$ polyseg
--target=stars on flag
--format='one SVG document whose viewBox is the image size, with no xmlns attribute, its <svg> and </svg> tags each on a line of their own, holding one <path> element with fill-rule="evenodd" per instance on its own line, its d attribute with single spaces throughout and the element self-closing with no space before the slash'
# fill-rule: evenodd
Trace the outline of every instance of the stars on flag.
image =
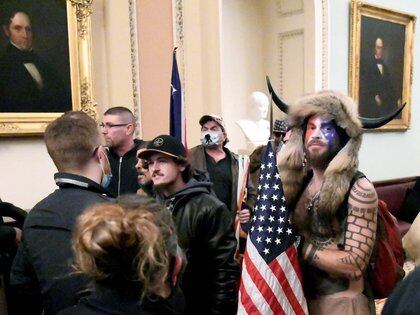
<svg viewBox="0 0 420 315">
<path fill-rule="evenodd" d="M 294 231 L 290 222 L 283 192 L 273 152 L 270 149 L 265 155 L 260 171 L 261 171 L 256 205 L 254 209 L 255 213 L 251 221 L 250 234 L 250 239 L 253 243 L 263 258 L 268 262 L 273 259 L 296 241 L 296 235 L 292 235 Z"/>
</svg>

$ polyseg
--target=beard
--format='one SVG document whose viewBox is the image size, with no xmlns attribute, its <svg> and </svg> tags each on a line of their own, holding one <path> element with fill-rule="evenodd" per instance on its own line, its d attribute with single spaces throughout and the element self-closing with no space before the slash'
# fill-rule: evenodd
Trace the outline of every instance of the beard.
<svg viewBox="0 0 420 315">
<path fill-rule="evenodd" d="M 312 152 L 306 148 L 305 147 L 305 151 L 306 157 L 310 166 L 313 167 L 322 169 L 326 169 L 327 168 L 329 164 L 336 155 L 340 149 L 341 148 L 335 148 L 331 150 L 325 150 L 325 151 L 321 153 L 316 151 Z"/>
</svg>

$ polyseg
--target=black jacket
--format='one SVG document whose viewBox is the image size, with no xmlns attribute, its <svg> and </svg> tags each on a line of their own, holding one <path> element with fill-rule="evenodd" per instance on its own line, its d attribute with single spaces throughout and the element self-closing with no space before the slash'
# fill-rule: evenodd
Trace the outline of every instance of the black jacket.
<svg viewBox="0 0 420 315">
<path fill-rule="evenodd" d="M 4 252 L 8 252 L 8 249 L 16 247 L 15 243 L 16 233 L 13 227 L 15 226 L 21 229 L 24 221 L 27 215 L 26 211 L 22 210 L 23 209 L 17 207 L 10 203 L 4 202 L 0 198 L 0 257 Z M 3 218 L 6 217 L 12 218 L 15 222 L 12 224 L 5 224 Z"/>
<path fill-rule="evenodd" d="M 146 147 L 147 141 L 135 139 L 135 146 L 129 151 L 121 157 L 115 152 L 110 148 L 108 155 L 111 167 L 111 171 L 113 176 L 109 185 L 108 189 L 114 196 L 118 196 L 123 194 L 136 193 L 140 187 L 138 183 L 138 174 L 135 166 L 137 162 L 136 154 L 139 149 Z"/>
<path fill-rule="evenodd" d="M 381 314 L 388 315 L 412 315 L 419 314 L 420 308 L 420 267 L 417 266 L 406 278 L 395 287 L 391 294 L 388 298 L 384 307 Z"/>
<path fill-rule="evenodd" d="M 56 173 L 55 179 L 58 189 L 41 201 L 29 212 L 23 227 L 23 237 L 12 266 L 11 275 L 11 284 L 21 305 L 24 309 L 17 313 L 24 314 L 38 314 L 40 308 L 38 295 L 42 294 L 42 302 L 45 315 L 54 314 L 59 310 L 71 305 L 75 304 L 77 293 L 86 287 L 86 280 L 80 276 L 74 275 L 72 267 L 73 257 L 71 246 L 71 238 L 76 219 L 85 209 L 93 204 L 110 201 L 102 187 L 95 182 L 85 177 L 64 173 Z"/>
<path fill-rule="evenodd" d="M 166 206 L 173 214 L 178 234 L 178 243 L 185 252 L 187 260 L 187 266 L 181 284 L 185 297 L 187 314 L 236 314 L 237 298 L 237 282 L 239 275 L 239 268 L 234 259 L 236 247 L 236 241 L 232 225 L 232 217 L 224 204 L 211 194 L 211 182 L 199 182 L 192 178 L 184 188 L 165 200 Z"/>
<path fill-rule="evenodd" d="M 176 296 L 166 299 L 156 297 L 152 300 L 147 298 L 140 304 L 140 294 L 135 290 L 113 287 L 97 287 L 95 291 L 90 296 L 82 298 L 77 306 L 67 308 L 56 315 L 114 315 L 118 314 L 123 315 L 171 315 L 182 314 L 181 312 L 177 312 L 174 307 L 179 302 L 184 302 L 173 299 Z"/>
</svg>

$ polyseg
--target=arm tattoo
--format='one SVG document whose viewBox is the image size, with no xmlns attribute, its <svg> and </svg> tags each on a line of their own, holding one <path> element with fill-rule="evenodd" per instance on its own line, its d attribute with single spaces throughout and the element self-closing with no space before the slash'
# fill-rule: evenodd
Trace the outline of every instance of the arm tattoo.
<svg viewBox="0 0 420 315">
<path fill-rule="evenodd" d="M 352 187 L 350 197 L 348 198 L 352 199 L 357 202 L 364 204 L 371 204 L 377 201 L 376 191 L 369 189 L 368 190 L 364 188 L 358 183 L 357 183 Z"/>
<path fill-rule="evenodd" d="M 337 260 L 339 262 L 343 264 L 356 265 L 360 270 L 364 270 L 369 261 L 375 238 L 377 221 L 376 216 L 377 210 L 376 206 L 377 202 L 377 198 L 376 193 L 373 188 L 369 189 L 365 189 L 357 182 L 352 188 L 349 198 L 347 224 L 347 229 L 345 232 L 345 240 L 344 248 L 348 255 Z"/>
<path fill-rule="evenodd" d="M 324 249 L 312 244 L 312 246 L 310 252 L 308 254 L 306 259 L 309 264 L 316 266 L 316 261 L 319 260 L 319 256 L 317 254 L 318 251 L 322 251 Z"/>
</svg>

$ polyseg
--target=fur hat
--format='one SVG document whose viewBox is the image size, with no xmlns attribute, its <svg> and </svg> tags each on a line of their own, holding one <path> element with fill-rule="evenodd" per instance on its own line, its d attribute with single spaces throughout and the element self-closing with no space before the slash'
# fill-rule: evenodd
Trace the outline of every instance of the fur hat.
<svg viewBox="0 0 420 315">
<path fill-rule="evenodd" d="M 333 91 L 322 91 L 302 98 L 289 108 L 289 119 L 291 126 L 292 134 L 284 149 L 278 155 L 278 167 L 282 182 L 286 201 L 289 205 L 295 200 L 302 189 L 303 182 L 308 170 L 304 165 L 304 124 L 310 116 L 317 114 L 331 114 L 337 125 L 343 129 L 349 138 L 347 142 L 330 162 L 324 173 L 325 179 L 320 191 L 319 198 L 311 217 L 310 227 L 321 226 L 325 234 L 316 236 L 328 237 L 333 235 L 331 220 L 347 195 L 350 183 L 358 168 L 358 153 L 361 143 L 363 130 L 358 115 L 357 104 L 349 97 L 341 93 Z M 313 235 L 320 232 L 312 230 Z"/>
</svg>

